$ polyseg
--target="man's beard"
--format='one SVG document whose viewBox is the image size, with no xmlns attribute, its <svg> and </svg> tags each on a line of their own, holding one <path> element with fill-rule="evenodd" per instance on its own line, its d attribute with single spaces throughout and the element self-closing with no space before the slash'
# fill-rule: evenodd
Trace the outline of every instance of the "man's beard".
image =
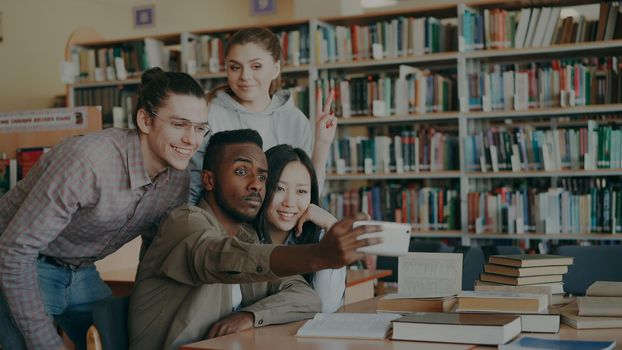
<svg viewBox="0 0 622 350">
<path fill-rule="evenodd" d="M 249 222 L 255 219 L 257 212 L 251 215 L 245 214 L 229 206 L 222 193 L 220 186 L 215 186 L 214 190 L 214 194 L 216 203 L 223 212 L 230 217 L 235 220 L 239 222 Z M 259 194 L 256 195 L 261 198 Z"/>
</svg>

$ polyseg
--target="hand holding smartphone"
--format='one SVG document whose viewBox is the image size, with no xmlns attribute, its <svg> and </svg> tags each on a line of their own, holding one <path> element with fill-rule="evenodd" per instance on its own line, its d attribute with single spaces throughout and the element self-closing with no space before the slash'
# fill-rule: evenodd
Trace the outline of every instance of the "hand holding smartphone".
<svg viewBox="0 0 622 350">
<path fill-rule="evenodd" d="M 378 225 L 383 227 L 383 230 L 379 232 L 367 233 L 359 236 L 358 239 L 362 239 L 378 237 L 382 239 L 382 243 L 360 248 L 357 251 L 367 254 L 386 256 L 397 256 L 406 255 L 408 252 L 412 227 L 408 224 L 404 224 L 391 222 L 377 221 L 367 221 L 358 221 L 354 222 L 353 227 L 364 225 Z"/>
</svg>

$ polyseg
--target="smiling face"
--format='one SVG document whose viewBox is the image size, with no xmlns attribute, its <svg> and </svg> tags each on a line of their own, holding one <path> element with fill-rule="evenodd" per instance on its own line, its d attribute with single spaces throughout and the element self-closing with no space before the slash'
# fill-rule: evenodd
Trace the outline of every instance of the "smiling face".
<svg viewBox="0 0 622 350">
<path fill-rule="evenodd" d="M 214 198 L 220 212 L 236 222 L 247 222 L 253 220 L 260 208 L 265 196 L 265 185 L 268 167 L 265 155 L 260 146 L 250 143 L 226 145 L 220 163 L 214 175 L 215 181 L 213 188 Z M 207 187 L 208 190 L 213 190 Z"/>
<path fill-rule="evenodd" d="M 141 130 L 141 146 L 146 169 L 151 178 L 166 168 L 171 167 L 180 170 L 186 169 L 192 156 L 203 141 L 204 135 L 195 128 L 177 128 L 172 125 L 176 122 L 186 124 L 190 122 L 196 125 L 207 123 L 207 107 L 205 99 L 187 95 L 170 94 L 163 105 L 155 112 L 159 117 L 154 116 L 144 109 L 138 111 L 138 123 Z"/>
<path fill-rule="evenodd" d="M 270 234 L 288 232 L 292 230 L 301 216 L 311 204 L 311 178 L 309 172 L 303 164 L 299 161 L 287 163 L 280 177 L 271 202 L 268 208 L 266 217 Z"/>
<path fill-rule="evenodd" d="M 253 43 L 246 43 L 232 46 L 229 50 L 226 61 L 226 72 L 229 85 L 235 94 L 234 98 L 242 105 L 252 111 L 258 112 L 263 111 L 270 101 L 270 96 L 269 91 L 271 82 L 278 77 L 280 70 L 280 62 L 275 60 L 267 50 Z"/>
</svg>

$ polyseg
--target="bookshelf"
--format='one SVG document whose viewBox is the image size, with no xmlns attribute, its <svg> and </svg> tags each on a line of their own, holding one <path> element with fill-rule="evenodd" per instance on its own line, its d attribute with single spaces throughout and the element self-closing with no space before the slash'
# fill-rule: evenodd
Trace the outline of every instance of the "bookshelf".
<svg viewBox="0 0 622 350">
<path fill-rule="evenodd" d="M 542 190 L 576 181 L 608 183 L 611 188 L 602 190 L 621 192 L 622 162 L 605 166 L 599 162 L 614 162 L 582 149 L 571 163 L 561 159 L 553 165 L 534 165 L 522 150 L 514 154 L 515 130 L 532 131 L 540 137 L 558 136 L 570 143 L 576 132 L 603 132 L 598 139 L 609 152 L 620 145 L 619 125 L 622 121 L 622 80 L 618 58 L 622 55 L 622 12 L 617 4 L 586 0 L 574 1 L 523 2 L 495 0 L 467 2 L 463 4 L 432 6 L 354 16 L 331 17 L 265 24 L 284 40 L 285 33 L 294 40 L 288 47 L 282 70 L 286 85 L 300 92 L 298 103 L 312 120 L 315 114 L 315 95 L 325 95 L 332 88 L 336 89 L 335 111 L 339 119 L 339 128 L 327 179 L 327 194 L 351 192 L 359 188 L 371 193 L 374 186 L 387 193 L 390 187 L 402 187 L 424 192 L 432 200 L 447 206 L 458 222 L 457 229 L 447 228 L 448 222 L 427 223 L 437 225 L 435 230 L 415 228 L 414 237 L 458 239 L 464 245 L 490 239 L 535 240 L 621 241 L 622 235 L 599 232 L 555 233 L 532 232 L 511 234 L 486 230 L 476 234 L 470 224 L 473 209 L 468 199 L 471 192 L 494 193 L 495 188 L 544 186 Z M 157 37 L 168 50 L 181 51 L 177 69 L 190 72 L 208 89 L 225 80 L 224 71 L 210 67 L 210 60 L 187 67 L 187 38 L 205 42 L 224 39 L 239 28 L 220 28 Z M 69 101 L 73 105 L 76 92 L 107 88 L 131 92 L 139 82 L 136 77 L 121 80 L 103 81 L 81 80 L 69 86 Z M 509 149 L 501 142 L 493 152 L 488 145 L 480 150 L 484 158 L 485 170 L 468 143 L 480 133 L 490 134 L 508 138 Z M 131 39 L 78 41 L 69 45 L 75 50 L 106 48 L 146 39 Z M 396 148 L 404 149 L 404 143 L 421 158 L 408 164 L 402 151 L 402 163 L 397 163 Z M 533 8 L 548 15 L 541 25 L 538 18 L 532 30 L 523 18 L 532 18 Z M 384 153 L 384 160 L 363 154 L 353 157 L 352 153 L 360 152 L 366 148 L 370 151 Z M 504 161 L 504 168 L 492 169 L 492 152 Z M 568 9 L 576 6 L 580 9 L 572 20 L 568 19 Z M 326 205 L 344 205 L 345 198 L 340 198 Z M 531 152 L 543 153 L 540 142 Z M 513 172 L 512 155 L 519 161 Z M 584 161 L 586 152 L 595 164 Z M 437 210 L 432 216 L 448 215 Z M 441 147 L 444 151 L 435 151 L 429 147 Z"/>
</svg>

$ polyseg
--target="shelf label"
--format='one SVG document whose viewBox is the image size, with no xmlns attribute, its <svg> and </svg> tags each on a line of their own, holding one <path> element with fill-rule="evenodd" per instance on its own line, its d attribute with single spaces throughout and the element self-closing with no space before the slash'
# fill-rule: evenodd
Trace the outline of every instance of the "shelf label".
<svg viewBox="0 0 622 350">
<path fill-rule="evenodd" d="M 75 77 L 79 75 L 79 71 L 76 71 L 75 67 L 76 67 L 72 62 L 66 61 L 61 61 L 61 82 L 67 84 L 71 84 L 75 83 Z"/>
<path fill-rule="evenodd" d="M 336 163 L 336 170 L 337 174 L 345 174 L 346 172 L 346 164 L 344 159 L 338 159 Z"/>
<path fill-rule="evenodd" d="M 127 79 L 127 72 L 124 63 L 123 58 L 119 57 L 115 57 L 114 61 L 117 74 L 117 77 L 119 80 L 123 80 Z"/>
<path fill-rule="evenodd" d="M 373 174 L 374 171 L 373 166 L 373 160 L 370 158 L 365 158 L 364 161 L 364 173 L 367 174 Z"/>
<path fill-rule="evenodd" d="M 111 66 L 107 66 L 106 69 L 106 76 L 107 80 L 111 81 L 113 80 L 117 80 L 116 74 L 114 68 Z"/>
<path fill-rule="evenodd" d="M 377 43 L 373 43 L 375 44 L 372 44 L 372 55 L 373 59 L 378 60 L 382 60 L 383 58 L 383 48 L 382 44 Z"/>
<path fill-rule="evenodd" d="M 215 73 L 219 72 L 220 69 L 219 60 L 218 58 L 210 58 L 209 61 L 209 71 L 213 73 Z"/>
<path fill-rule="evenodd" d="M 104 69 L 100 67 L 97 68 L 96 67 L 94 71 L 95 75 L 95 80 L 96 82 L 100 82 L 105 80 Z"/>
<path fill-rule="evenodd" d="M 380 117 L 384 117 L 388 116 L 386 109 L 386 106 L 385 101 L 379 100 L 374 100 L 372 104 L 373 112 L 373 116 Z"/>
<path fill-rule="evenodd" d="M 77 107 L 75 108 L 60 108 L 36 110 L 13 112 L 0 113 L 0 133 L 30 132 L 35 131 L 42 131 L 76 129 L 88 129 L 87 107 Z"/>
<path fill-rule="evenodd" d="M 186 72 L 190 75 L 195 75 L 197 72 L 197 64 L 196 60 L 192 59 L 188 59 L 186 63 Z"/>
</svg>

